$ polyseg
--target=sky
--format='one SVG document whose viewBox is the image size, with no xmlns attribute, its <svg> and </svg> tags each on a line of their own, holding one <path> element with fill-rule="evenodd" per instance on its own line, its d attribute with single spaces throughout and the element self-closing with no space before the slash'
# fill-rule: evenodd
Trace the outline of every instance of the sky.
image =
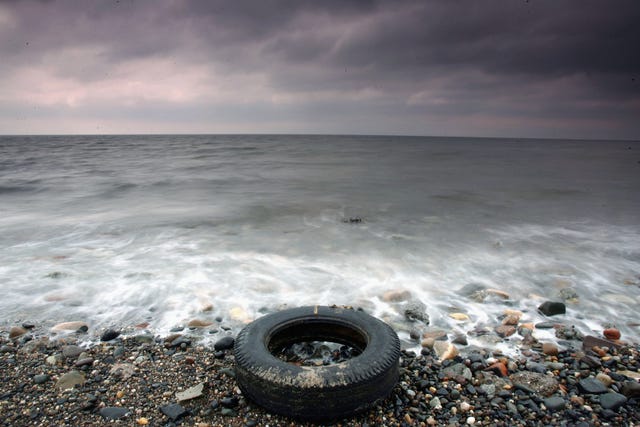
<svg viewBox="0 0 640 427">
<path fill-rule="evenodd" d="M 640 139 L 640 2 L 636 0 L 401 0 L 379 1 L 318 0 L 301 1 L 164 0 L 60 1 L 0 0 L 0 134 L 260 133 L 372 134 L 611 139 Z"/>
</svg>

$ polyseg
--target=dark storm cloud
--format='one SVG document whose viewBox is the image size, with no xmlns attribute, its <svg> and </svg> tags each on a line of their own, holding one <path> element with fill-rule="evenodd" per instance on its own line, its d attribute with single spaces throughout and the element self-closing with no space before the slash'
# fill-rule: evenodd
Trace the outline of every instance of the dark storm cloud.
<svg viewBox="0 0 640 427">
<path fill-rule="evenodd" d="M 201 76 L 210 72 L 212 81 L 247 76 L 244 84 L 232 88 L 240 98 L 256 97 L 256 113 L 263 114 L 272 98 L 296 103 L 296 120 L 301 110 L 316 114 L 323 111 L 369 109 L 374 120 L 400 110 L 419 132 L 430 132 L 419 124 L 431 118 L 493 114 L 496 119 L 517 118 L 525 130 L 527 117 L 534 119 L 584 118 L 619 119 L 628 136 L 640 132 L 639 126 L 626 119 L 640 113 L 640 57 L 637 53 L 640 42 L 640 11 L 637 0 L 599 1 L 511 0 L 458 1 L 438 0 L 360 1 L 149 1 L 118 0 L 112 1 L 0 1 L 0 77 L 16 76 L 30 70 L 87 85 L 111 79 L 128 63 L 176 64 L 165 73 L 199 70 Z M 201 100 L 190 108 L 203 108 Z M 295 116 L 285 109 L 274 111 Z M 198 91 L 207 85 L 199 81 Z"/>
</svg>

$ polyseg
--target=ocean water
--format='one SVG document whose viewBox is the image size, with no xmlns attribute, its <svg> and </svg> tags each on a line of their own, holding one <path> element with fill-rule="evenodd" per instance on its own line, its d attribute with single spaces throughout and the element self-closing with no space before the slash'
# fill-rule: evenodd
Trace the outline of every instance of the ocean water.
<svg viewBox="0 0 640 427">
<path fill-rule="evenodd" d="M 552 320 L 575 326 L 584 333 L 599 333 L 605 326 L 616 325 L 626 339 L 639 341 L 637 308 L 640 301 L 640 145 L 635 142 L 412 137 L 318 136 L 2 136 L 0 144 L 0 324 L 9 325 L 27 321 L 50 325 L 63 321 L 86 320 L 93 330 L 147 323 L 152 331 L 161 334 L 192 319 L 210 320 L 235 330 L 262 314 L 287 306 L 331 304 L 359 306 L 392 324 L 405 340 L 414 324 L 403 319 L 404 302 L 387 302 L 383 296 L 389 290 L 405 290 L 426 305 L 431 327 L 462 333 L 498 324 L 505 307 L 524 311 L 523 319 L 537 322 L 545 319 L 535 311 L 540 302 L 578 296 L 567 302 L 567 314 Z M 472 282 L 509 293 L 509 299 L 493 298 L 480 302 L 463 294 L 462 288 Z M 454 312 L 468 314 L 469 321 L 457 321 L 448 316 Z M 517 334 L 498 346 L 510 347 L 519 340 Z M 350 218 L 362 218 L 362 222 L 344 222 Z M 204 334 L 212 340 L 220 334 Z"/>
</svg>

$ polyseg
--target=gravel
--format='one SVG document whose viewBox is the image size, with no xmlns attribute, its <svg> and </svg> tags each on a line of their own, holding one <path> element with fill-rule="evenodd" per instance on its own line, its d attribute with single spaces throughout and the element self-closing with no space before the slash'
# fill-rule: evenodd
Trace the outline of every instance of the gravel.
<svg viewBox="0 0 640 427">
<path fill-rule="evenodd" d="M 123 334 L 103 343 L 99 336 L 88 346 L 86 334 L 71 334 L 55 340 L 35 328 L 28 339 L 9 339 L 9 328 L 0 333 L 0 371 L 4 374 L 0 389 L 0 426 L 79 426 L 110 425 L 191 426 L 202 427 L 225 426 L 287 426 L 307 424 L 270 413 L 244 398 L 235 381 L 234 358 L 230 349 L 221 350 L 199 345 L 197 337 L 186 330 L 179 336 L 138 339 L 136 335 Z M 524 351 L 519 356 L 507 357 L 498 351 L 467 346 L 451 359 L 440 360 L 433 350 L 425 348 L 418 354 L 404 350 L 401 357 L 399 381 L 390 396 L 366 412 L 343 420 L 332 420 L 325 425 L 358 426 L 425 426 L 448 425 L 503 426 L 593 425 L 640 425 L 639 390 L 637 381 L 629 377 L 640 369 L 640 348 L 636 345 L 620 345 L 586 350 L 574 347 L 549 356 L 540 349 Z M 62 357 L 71 347 L 79 357 Z M 610 377 L 610 385 L 596 379 L 597 375 Z M 540 366 L 550 367 L 543 372 L 531 371 Z"/>
</svg>

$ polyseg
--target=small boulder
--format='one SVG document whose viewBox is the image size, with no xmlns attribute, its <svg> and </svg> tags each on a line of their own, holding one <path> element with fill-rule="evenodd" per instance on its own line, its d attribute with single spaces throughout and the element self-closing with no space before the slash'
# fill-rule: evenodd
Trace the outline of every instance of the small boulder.
<svg viewBox="0 0 640 427">
<path fill-rule="evenodd" d="M 407 302 L 404 308 L 404 314 L 406 318 L 410 321 L 422 321 L 426 324 L 430 323 L 429 322 L 429 317 L 426 311 L 427 308 L 425 304 L 418 300 L 412 300 Z"/>
<path fill-rule="evenodd" d="M 116 338 L 120 335 L 120 332 L 113 329 L 108 329 L 102 334 L 101 339 L 102 342 L 110 341 Z"/>
<path fill-rule="evenodd" d="M 11 339 L 15 339 L 27 333 L 27 329 L 23 327 L 19 326 L 14 326 L 10 328 L 9 334 L 9 338 Z"/>
<path fill-rule="evenodd" d="M 106 420 L 117 420 L 123 418 L 131 412 L 127 408 L 119 407 L 105 407 L 100 409 L 99 414 Z"/>
<path fill-rule="evenodd" d="M 604 337 L 609 340 L 618 340 L 621 338 L 621 334 L 619 330 L 615 328 L 608 328 L 603 331 L 603 333 Z"/>
<path fill-rule="evenodd" d="M 600 404 L 604 409 L 617 410 L 621 406 L 627 402 L 627 398 L 623 395 L 618 393 L 612 392 L 600 395 Z"/>
<path fill-rule="evenodd" d="M 566 313 L 566 307 L 564 303 L 560 302 L 547 301 L 538 306 L 538 311 L 546 316 L 552 316 Z"/>
<path fill-rule="evenodd" d="M 578 387 L 582 393 L 591 394 L 602 394 L 608 391 L 607 387 L 602 382 L 595 378 L 591 377 L 580 380 L 578 384 Z"/>
<path fill-rule="evenodd" d="M 75 387 L 75 385 L 82 385 L 85 383 L 85 379 L 84 375 L 80 372 L 75 370 L 73 370 L 64 374 L 60 377 L 56 383 L 55 387 L 62 390 L 71 389 Z"/>
<path fill-rule="evenodd" d="M 214 345 L 214 349 L 217 351 L 224 350 L 228 350 L 233 348 L 235 341 L 233 337 L 229 336 L 225 336 L 217 341 Z"/>
<path fill-rule="evenodd" d="M 174 422 L 182 418 L 187 415 L 189 411 L 176 403 L 165 405 L 160 407 L 160 411 Z"/>
</svg>

